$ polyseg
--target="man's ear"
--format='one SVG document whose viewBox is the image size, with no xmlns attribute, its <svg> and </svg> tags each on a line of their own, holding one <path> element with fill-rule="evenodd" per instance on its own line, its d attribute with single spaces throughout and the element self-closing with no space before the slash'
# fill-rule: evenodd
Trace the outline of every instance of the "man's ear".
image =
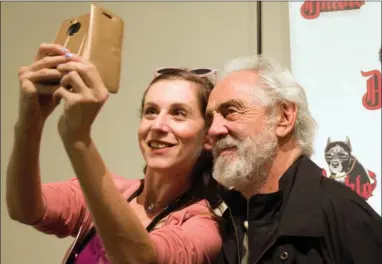
<svg viewBox="0 0 382 264">
<path fill-rule="evenodd" d="M 208 136 L 208 132 L 205 136 L 204 141 L 204 146 L 203 146 L 205 150 L 210 151 L 212 150 L 212 139 Z"/>
<path fill-rule="evenodd" d="M 296 104 L 292 103 L 283 103 L 279 105 L 279 109 L 277 117 L 276 132 L 277 137 L 282 138 L 286 137 L 287 136 L 292 133 L 295 126 L 295 124 L 297 117 L 297 109 L 298 111 Z"/>
</svg>

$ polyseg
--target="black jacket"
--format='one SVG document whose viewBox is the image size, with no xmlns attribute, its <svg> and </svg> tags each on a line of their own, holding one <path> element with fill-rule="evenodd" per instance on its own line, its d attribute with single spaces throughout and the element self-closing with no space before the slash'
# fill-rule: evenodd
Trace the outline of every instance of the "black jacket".
<svg viewBox="0 0 382 264">
<path fill-rule="evenodd" d="M 283 188 L 283 202 L 280 219 L 273 230 L 270 240 L 261 248 L 255 248 L 248 242 L 248 249 L 249 253 L 248 264 L 266 263 L 279 264 L 324 264 L 382 264 L 382 218 L 357 194 L 349 188 L 335 181 L 322 176 L 322 170 L 307 157 L 302 156 L 289 170 L 288 183 Z M 231 191 L 221 195 L 228 208 L 222 216 L 227 220 L 222 228 L 223 242 L 223 248 L 216 262 L 218 264 L 239 264 L 244 250 L 242 245 L 244 230 L 241 224 L 243 219 L 237 218 L 233 212 L 239 208 L 246 208 L 247 201 L 238 193 Z M 251 220 L 247 223 L 251 229 Z M 251 241 L 250 236 L 247 241 Z"/>
</svg>

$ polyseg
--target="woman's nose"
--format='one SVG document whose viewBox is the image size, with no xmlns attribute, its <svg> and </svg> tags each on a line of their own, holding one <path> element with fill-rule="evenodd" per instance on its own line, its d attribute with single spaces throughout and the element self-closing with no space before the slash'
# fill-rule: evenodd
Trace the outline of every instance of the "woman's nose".
<svg viewBox="0 0 382 264">
<path fill-rule="evenodd" d="M 160 132 L 158 131 L 164 132 L 168 132 L 169 128 L 168 123 L 168 117 L 164 114 L 159 114 L 154 121 L 152 126 L 152 130 L 156 131 Z"/>
</svg>

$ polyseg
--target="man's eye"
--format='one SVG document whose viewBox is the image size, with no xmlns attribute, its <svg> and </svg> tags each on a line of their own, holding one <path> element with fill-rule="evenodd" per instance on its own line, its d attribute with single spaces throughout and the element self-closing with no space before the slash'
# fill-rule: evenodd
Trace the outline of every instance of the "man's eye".
<svg viewBox="0 0 382 264">
<path fill-rule="evenodd" d="M 230 107 L 228 108 L 227 109 L 227 114 L 232 114 L 237 112 L 237 111 L 234 107 Z"/>
<path fill-rule="evenodd" d="M 237 109 L 234 107 L 229 107 L 227 108 L 223 111 L 223 113 L 224 117 L 228 117 L 233 114 L 237 113 Z"/>
</svg>

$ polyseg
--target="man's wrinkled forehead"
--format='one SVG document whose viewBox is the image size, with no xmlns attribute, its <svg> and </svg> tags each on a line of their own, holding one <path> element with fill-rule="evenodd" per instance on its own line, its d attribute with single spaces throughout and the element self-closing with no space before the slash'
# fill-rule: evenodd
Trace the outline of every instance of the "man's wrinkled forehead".
<svg viewBox="0 0 382 264">
<path fill-rule="evenodd" d="M 240 84 L 247 84 L 254 85 L 258 83 L 260 79 L 260 72 L 257 72 L 249 70 L 240 70 L 238 71 L 234 71 L 227 74 L 223 76 L 218 80 L 217 85 L 220 84 L 233 84 L 231 83 Z"/>
<path fill-rule="evenodd" d="M 250 71 L 236 71 L 238 72 L 233 72 L 227 75 L 220 80 L 218 82 L 215 87 L 212 91 L 209 98 L 208 107 L 210 109 L 215 109 L 221 104 L 227 101 L 234 100 L 250 101 L 254 101 L 257 97 L 258 91 L 257 91 L 260 84 L 260 79 L 258 74 L 254 72 Z"/>
</svg>

